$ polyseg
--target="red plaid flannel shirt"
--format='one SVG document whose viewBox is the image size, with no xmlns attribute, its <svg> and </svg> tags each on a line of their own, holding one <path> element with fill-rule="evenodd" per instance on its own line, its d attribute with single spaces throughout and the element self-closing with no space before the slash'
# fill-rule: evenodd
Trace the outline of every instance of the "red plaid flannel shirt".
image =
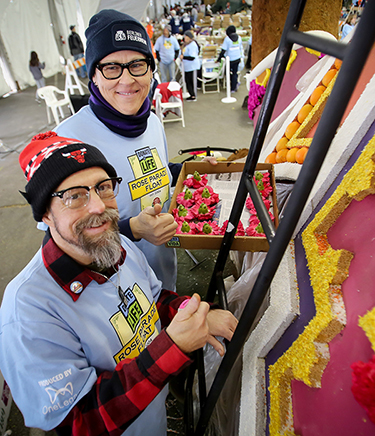
<svg viewBox="0 0 375 436">
<path fill-rule="evenodd" d="M 120 436 L 127 428 L 151 402 L 171 379 L 191 363 L 190 359 L 175 345 L 166 332 L 163 330 L 150 345 L 134 359 L 126 359 L 118 363 L 114 371 L 105 371 L 99 374 L 97 379 L 90 392 L 76 404 L 56 430 L 58 435 L 90 436 L 108 435 L 113 436 Z M 80 294 L 75 294 L 70 291 L 70 283 L 78 280 L 86 287 L 92 279 L 102 284 L 105 280 L 103 276 L 78 264 L 58 248 L 48 231 L 44 240 L 42 249 L 44 264 L 52 276 L 76 302 Z M 163 289 L 156 304 L 163 329 L 169 324 L 177 312 L 179 306 L 187 297 L 179 297 L 176 293 Z M 124 262 L 127 253 L 123 249 L 123 255 L 120 260 L 120 264 Z"/>
</svg>

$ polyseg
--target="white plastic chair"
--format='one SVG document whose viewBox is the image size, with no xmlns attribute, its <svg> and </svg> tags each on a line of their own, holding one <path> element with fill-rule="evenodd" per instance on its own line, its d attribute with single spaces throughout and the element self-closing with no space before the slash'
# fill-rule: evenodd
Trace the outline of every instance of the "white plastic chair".
<svg viewBox="0 0 375 436">
<path fill-rule="evenodd" d="M 159 118 L 162 123 L 163 124 L 168 122 L 181 121 L 184 128 L 185 126 L 183 107 L 183 102 L 181 99 L 174 97 L 171 98 L 175 101 L 162 102 L 162 96 L 158 87 L 155 91 L 155 108 L 156 114 Z M 172 118 L 166 119 L 164 114 L 169 111 L 173 112 L 176 116 Z M 176 82 L 170 82 L 170 86 L 173 86 L 174 90 L 181 89 L 180 85 Z"/>
<path fill-rule="evenodd" d="M 54 86 L 45 86 L 37 90 L 39 97 L 45 100 L 47 113 L 48 123 L 51 124 L 50 110 L 52 113 L 57 126 L 60 122 L 59 114 L 62 120 L 64 117 L 63 106 L 68 106 L 73 115 L 75 113 L 74 108 L 72 104 L 67 91 L 63 91 L 58 88 Z M 57 95 L 63 95 L 63 98 L 58 99 Z"/>
<path fill-rule="evenodd" d="M 203 60 L 202 65 L 202 78 L 198 79 L 202 82 L 202 89 L 204 94 L 209 93 L 220 92 L 220 81 L 222 70 L 221 64 L 216 62 L 212 60 Z M 206 89 L 207 86 L 213 86 L 216 85 L 216 89 L 208 91 Z"/>
</svg>

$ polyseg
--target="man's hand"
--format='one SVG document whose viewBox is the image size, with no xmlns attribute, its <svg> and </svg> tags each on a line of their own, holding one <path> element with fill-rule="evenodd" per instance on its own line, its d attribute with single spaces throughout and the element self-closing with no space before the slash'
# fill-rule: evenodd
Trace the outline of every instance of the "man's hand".
<svg viewBox="0 0 375 436">
<path fill-rule="evenodd" d="M 217 161 L 215 157 L 213 156 L 206 156 L 200 161 L 204 162 L 208 162 L 212 165 L 217 165 Z"/>
<path fill-rule="evenodd" d="M 223 356 L 225 351 L 222 343 L 218 341 L 215 337 L 216 336 L 222 337 L 230 341 L 231 340 L 238 323 L 237 319 L 234 316 L 230 311 L 219 309 L 213 309 L 215 310 L 210 310 L 207 316 L 207 320 L 209 328 L 209 334 L 208 341 L 220 355 Z"/>
<path fill-rule="evenodd" d="M 130 227 L 135 239 L 145 239 L 149 242 L 155 245 L 162 245 L 171 239 L 174 235 L 178 225 L 171 214 L 167 213 L 161 213 L 162 208 L 160 204 L 155 204 L 154 207 L 149 206 L 140 212 L 138 216 L 130 218 Z"/>
<path fill-rule="evenodd" d="M 209 310 L 209 305 L 205 302 L 201 302 L 201 297 L 195 293 L 186 306 L 177 313 L 167 328 L 166 331 L 175 344 L 186 354 L 203 347 L 207 342 L 209 338 L 209 329 L 207 321 L 207 314 Z"/>
</svg>

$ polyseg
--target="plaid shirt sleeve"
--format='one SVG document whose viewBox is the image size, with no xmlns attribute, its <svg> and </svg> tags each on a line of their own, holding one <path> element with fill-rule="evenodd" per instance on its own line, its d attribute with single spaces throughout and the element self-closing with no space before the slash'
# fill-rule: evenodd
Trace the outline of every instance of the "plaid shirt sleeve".
<svg viewBox="0 0 375 436">
<path fill-rule="evenodd" d="M 167 327 L 177 312 L 179 307 L 183 301 L 191 297 L 183 296 L 179 296 L 177 293 L 164 289 L 163 288 L 156 304 L 162 326 L 162 328 Z"/>
<path fill-rule="evenodd" d="M 125 359 L 118 364 L 113 372 L 105 371 L 100 374 L 91 391 L 87 394 L 76 404 L 56 430 L 57 434 L 61 436 L 71 435 L 76 436 L 98 436 L 103 435 L 120 436 L 126 429 L 151 402 L 169 381 L 171 377 L 175 376 L 191 363 L 190 359 L 180 350 L 163 330 L 145 350 L 136 359 Z"/>
<path fill-rule="evenodd" d="M 187 299 L 192 298 L 188 296 L 180 296 L 176 293 L 165 289 L 162 289 L 161 293 L 158 300 L 156 304 L 159 315 L 161 322 L 163 328 L 167 327 L 173 318 L 176 314 L 181 303 Z M 221 307 L 217 304 L 213 303 L 209 303 L 210 310 L 218 309 Z"/>
</svg>

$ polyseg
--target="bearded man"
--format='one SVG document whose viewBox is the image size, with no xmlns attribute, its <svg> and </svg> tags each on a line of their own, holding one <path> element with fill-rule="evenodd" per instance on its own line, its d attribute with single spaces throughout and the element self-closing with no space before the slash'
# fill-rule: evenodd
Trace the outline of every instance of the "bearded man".
<svg viewBox="0 0 375 436">
<path fill-rule="evenodd" d="M 34 218 L 48 226 L 42 246 L 31 261 L 6 288 L 0 312 L 0 369 L 25 420 L 26 426 L 48 430 L 55 429 L 58 435 L 166 435 L 166 419 L 165 402 L 168 381 L 191 363 L 190 353 L 210 342 L 221 355 L 225 351 L 215 335 L 231 339 L 237 323 L 231 312 L 210 309 L 196 294 L 189 300 L 162 288 L 144 255 L 130 240 L 119 234 L 117 222 L 119 217 L 115 198 L 122 180 L 97 148 L 70 138 L 59 137 L 54 131 L 35 136 L 20 154 L 19 162 L 27 180 L 24 196 L 31 206 Z"/>
</svg>

